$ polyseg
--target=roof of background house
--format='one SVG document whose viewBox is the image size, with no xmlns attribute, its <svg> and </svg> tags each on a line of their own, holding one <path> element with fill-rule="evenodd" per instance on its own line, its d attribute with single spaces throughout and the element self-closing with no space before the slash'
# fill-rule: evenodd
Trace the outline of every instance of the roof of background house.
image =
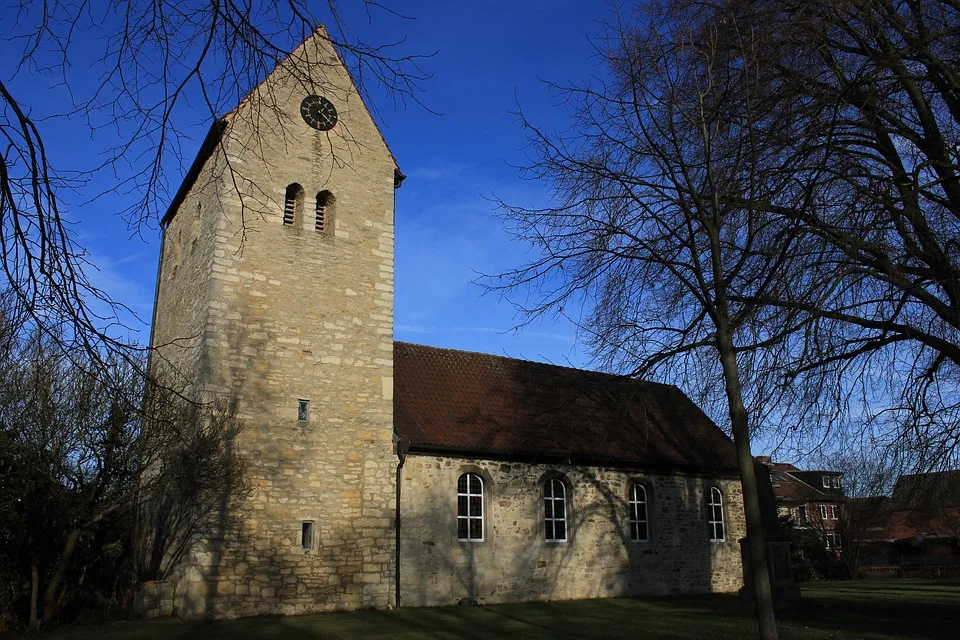
<svg viewBox="0 0 960 640">
<path fill-rule="evenodd" d="M 960 470 L 947 471 L 905 475 L 901 475 L 897 480 L 890 501 L 890 509 L 901 510 L 913 509 L 936 508 L 952 506 L 960 506 Z"/>
<path fill-rule="evenodd" d="M 802 471 L 792 464 L 768 461 L 763 463 L 770 467 L 774 493 L 777 499 L 789 501 L 804 502 L 812 501 L 823 502 L 835 501 L 843 498 L 842 491 L 838 489 L 825 490 L 811 483 L 823 474 L 838 475 L 838 472 L 828 471 Z"/>
<path fill-rule="evenodd" d="M 570 462 L 576 464 L 616 464 L 648 469 L 685 470 L 727 475 L 736 474 L 737 461 L 733 442 L 686 396 L 675 386 L 634 380 L 630 378 L 491 355 L 394 342 L 394 424 L 399 435 L 408 440 L 413 451 Z"/>
</svg>

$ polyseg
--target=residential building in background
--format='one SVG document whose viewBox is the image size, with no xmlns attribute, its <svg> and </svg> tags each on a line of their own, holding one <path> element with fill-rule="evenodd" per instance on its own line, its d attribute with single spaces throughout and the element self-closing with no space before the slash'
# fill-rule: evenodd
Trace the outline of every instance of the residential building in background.
<svg viewBox="0 0 960 640">
<path fill-rule="evenodd" d="M 949 569 L 951 575 L 960 574 L 960 471 L 944 471 L 933 473 L 902 475 L 897 480 L 891 495 L 864 498 L 850 501 L 850 509 L 854 524 L 853 532 L 859 545 L 859 563 L 863 574 L 867 576 L 888 577 L 895 570 L 897 575 L 945 575 Z"/>
<path fill-rule="evenodd" d="M 817 531 L 827 551 L 841 552 L 843 548 L 843 538 L 841 532 L 845 506 L 847 500 L 843 492 L 842 473 L 830 470 L 801 470 L 792 464 L 773 462 L 769 456 L 757 456 L 757 460 L 764 464 L 770 469 L 771 481 L 778 511 L 781 517 L 791 517 L 795 527 Z"/>
</svg>

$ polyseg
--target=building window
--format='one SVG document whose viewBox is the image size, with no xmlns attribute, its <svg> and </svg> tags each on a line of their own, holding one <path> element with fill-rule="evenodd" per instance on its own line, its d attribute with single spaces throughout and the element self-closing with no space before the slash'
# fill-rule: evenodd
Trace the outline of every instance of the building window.
<svg viewBox="0 0 960 640">
<path fill-rule="evenodd" d="M 632 484 L 629 499 L 631 540 L 635 541 L 644 542 L 649 541 L 649 528 L 647 504 L 647 493 L 645 487 L 640 484 Z"/>
<path fill-rule="evenodd" d="M 827 518 L 827 509 L 826 505 L 820 503 L 819 508 L 820 516 L 821 520 L 826 520 Z"/>
<path fill-rule="evenodd" d="M 316 197 L 315 222 L 315 231 L 323 233 L 328 233 L 332 230 L 334 207 L 335 199 L 330 191 L 325 190 L 318 193 Z"/>
<path fill-rule="evenodd" d="M 825 488 L 830 488 L 832 485 L 831 481 L 831 477 L 827 475 L 823 475 L 822 478 L 822 486 Z"/>
<path fill-rule="evenodd" d="M 832 479 L 833 484 L 833 488 L 838 489 L 842 488 L 841 487 L 840 480 L 840 476 L 834 476 Z"/>
<path fill-rule="evenodd" d="M 554 478 L 547 481 L 544 486 L 545 540 L 550 541 L 567 541 L 566 520 L 566 488 L 562 480 Z"/>
<path fill-rule="evenodd" d="M 824 541 L 826 549 L 830 550 L 841 551 L 842 549 L 841 537 L 840 534 L 833 532 L 829 532 L 824 535 Z"/>
<path fill-rule="evenodd" d="M 286 226 L 294 226 L 300 216 L 303 202 L 303 187 L 297 183 L 293 183 L 286 188 L 283 215 L 283 224 Z"/>
<path fill-rule="evenodd" d="M 834 504 L 829 507 L 831 508 L 830 509 L 831 519 L 836 520 L 838 519 L 838 506 Z"/>
<path fill-rule="evenodd" d="M 720 491 L 717 487 L 711 487 L 709 491 L 708 514 L 708 528 L 711 541 L 717 542 L 721 542 L 725 540 L 722 495 Z"/>
<path fill-rule="evenodd" d="M 301 527 L 301 545 L 302 549 L 308 551 L 313 549 L 314 543 L 314 525 L 313 521 L 303 521 Z"/>
<path fill-rule="evenodd" d="M 808 520 L 807 517 L 807 512 L 806 505 L 799 505 L 797 509 L 798 522 L 802 524 L 806 524 Z"/>
<path fill-rule="evenodd" d="M 309 419 L 309 401 L 301 399 L 302 400 L 298 400 L 298 422 L 307 422 Z"/>
<path fill-rule="evenodd" d="M 458 539 L 464 541 L 482 541 L 484 537 L 483 506 L 483 479 L 476 473 L 465 473 L 459 477 L 457 489 L 457 501 L 458 505 L 457 518 L 457 525 Z"/>
</svg>

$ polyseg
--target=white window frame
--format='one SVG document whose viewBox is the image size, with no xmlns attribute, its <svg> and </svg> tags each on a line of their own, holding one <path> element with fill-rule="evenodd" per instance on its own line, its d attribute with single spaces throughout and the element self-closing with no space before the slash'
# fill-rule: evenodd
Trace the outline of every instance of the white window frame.
<svg viewBox="0 0 960 640">
<path fill-rule="evenodd" d="M 567 521 L 567 487 L 565 482 L 559 478 L 550 478 L 543 484 L 544 490 L 543 494 L 544 504 L 544 529 L 545 541 L 549 543 L 558 543 L 567 542 L 569 535 Z M 556 537 L 556 525 L 560 521 L 563 525 L 563 537 Z M 557 517 L 557 503 L 563 504 L 563 516 Z M 551 517 L 548 517 L 546 509 L 549 503 Z M 548 498 L 547 491 L 548 486 L 551 490 Z M 561 495 L 557 497 L 558 487 Z"/>
<path fill-rule="evenodd" d="M 822 521 L 828 520 L 827 515 L 827 506 L 821 503 L 817 506 L 819 506 L 820 517 Z"/>
<path fill-rule="evenodd" d="M 708 502 L 708 525 L 710 540 L 712 542 L 725 542 L 726 527 L 725 524 L 722 493 L 717 486 L 711 486 L 708 493 L 709 497 Z M 717 535 L 718 531 L 719 524 L 719 536 Z"/>
<path fill-rule="evenodd" d="M 841 489 L 840 476 L 834 476 L 832 481 L 833 483 L 833 488 L 837 489 Z"/>
<path fill-rule="evenodd" d="M 630 486 L 629 505 L 629 520 L 631 541 L 636 542 L 645 543 L 650 541 L 649 501 L 646 487 L 640 483 L 635 483 Z M 644 536 L 640 538 L 639 533 L 641 523 L 643 526 Z M 643 508 L 643 518 L 640 517 L 639 509 L 642 504 Z"/>
<path fill-rule="evenodd" d="M 838 505 L 834 504 L 830 504 L 830 517 L 833 521 L 838 519 Z"/>
<path fill-rule="evenodd" d="M 824 538 L 825 548 L 828 550 L 842 551 L 842 540 L 840 534 L 835 531 L 829 531 L 824 534 Z"/>
<path fill-rule="evenodd" d="M 824 488 L 831 488 L 832 484 L 831 483 L 831 476 L 827 475 L 822 475 L 822 484 Z"/>
<path fill-rule="evenodd" d="M 483 542 L 485 538 L 485 514 L 484 493 L 485 485 L 483 477 L 479 474 L 472 472 L 467 472 L 458 477 L 457 496 L 457 540 L 464 542 Z M 475 521 L 480 521 L 480 538 L 471 536 L 471 524 Z M 471 498 L 480 498 L 480 514 L 475 514 L 471 508 Z M 460 537 L 460 520 L 466 521 L 466 527 L 467 537 Z M 480 484 L 480 493 L 473 491 L 472 478 L 476 478 Z M 460 504 L 461 497 L 465 499 L 466 513 L 461 515 Z M 466 490 L 461 492 L 460 481 L 465 478 Z"/>
</svg>

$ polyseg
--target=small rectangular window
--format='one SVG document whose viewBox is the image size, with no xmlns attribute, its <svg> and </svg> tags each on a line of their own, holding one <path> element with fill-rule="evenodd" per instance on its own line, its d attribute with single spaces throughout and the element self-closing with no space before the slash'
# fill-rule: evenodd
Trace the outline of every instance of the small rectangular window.
<svg viewBox="0 0 960 640">
<path fill-rule="evenodd" d="M 831 505 L 830 509 L 831 513 L 831 519 L 836 520 L 838 519 L 838 506 L 836 505 Z"/>
<path fill-rule="evenodd" d="M 303 422 L 307 422 L 309 417 L 308 408 L 309 401 L 302 399 L 298 401 L 298 421 Z"/>
<path fill-rule="evenodd" d="M 799 523 L 804 524 L 807 522 L 807 514 L 806 505 L 799 505 L 797 513 L 798 513 L 798 519 Z"/>
<path fill-rule="evenodd" d="M 831 485 L 831 480 L 830 476 L 826 475 L 822 475 L 822 483 L 823 487 L 828 488 L 829 488 L 833 485 Z"/>
<path fill-rule="evenodd" d="M 819 508 L 821 520 L 826 520 L 827 518 L 827 510 L 826 505 L 820 503 Z"/>
<path fill-rule="evenodd" d="M 311 521 L 303 521 L 301 529 L 301 546 L 303 550 L 312 550 L 314 542 L 314 523 Z"/>
<path fill-rule="evenodd" d="M 837 489 L 841 489 L 840 478 L 839 476 L 835 476 L 834 478 L 833 476 L 833 488 Z"/>
</svg>

